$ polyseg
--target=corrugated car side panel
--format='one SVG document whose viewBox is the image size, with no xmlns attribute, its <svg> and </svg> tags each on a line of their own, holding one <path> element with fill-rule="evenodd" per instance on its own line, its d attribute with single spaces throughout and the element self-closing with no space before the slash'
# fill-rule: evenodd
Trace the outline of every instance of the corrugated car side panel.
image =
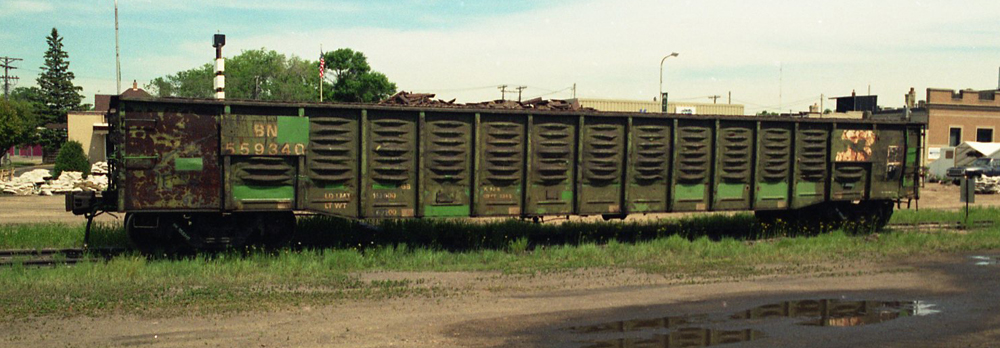
<svg viewBox="0 0 1000 348">
<path fill-rule="evenodd" d="M 699 211 L 709 209 L 709 203 L 710 185 L 712 174 L 715 120 L 701 120 L 679 119 L 676 126 L 675 153 L 673 164 L 673 197 L 672 211 Z"/>
<path fill-rule="evenodd" d="M 527 117 L 520 115 L 498 114 L 481 114 L 477 133 L 478 142 L 476 152 L 478 167 L 475 174 L 478 179 L 475 214 L 479 216 L 518 216 L 523 210 L 522 201 L 525 170 L 526 129 Z"/>
<path fill-rule="evenodd" d="M 716 147 L 715 180 L 713 210 L 745 210 L 750 208 L 750 191 L 752 182 L 754 150 L 756 123 L 752 122 L 720 121 Z"/>
<path fill-rule="evenodd" d="M 309 133 L 309 145 L 305 162 L 303 183 L 305 200 L 304 208 L 309 210 L 337 216 L 357 217 L 359 213 L 360 181 L 360 160 L 359 153 L 361 140 L 360 133 L 361 110 L 330 108 L 306 109 L 310 124 Z"/>
<path fill-rule="evenodd" d="M 793 153 L 794 124 L 790 122 L 761 122 L 757 131 L 756 181 L 754 209 L 768 210 L 773 209 L 786 209 L 790 204 L 789 200 L 790 186 L 794 158 Z"/>
<path fill-rule="evenodd" d="M 591 117 L 585 119 L 582 138 L 582 150 L 579 161 L 581 169 L 579 188 L 579 214 L 618 214 L 622 212 L 622 180 L 626 155 L 626 132 L 627 118 L 605 118 Z"/>
<path fill-rule="evenodd" d="M 527 191 L 525 214 L 530 215 L 566 215 L 574 213 L 577 145 L 577 137 L 578 117 L 549 116 L 541 117 L 529 117 L 529 132 L 530 170 L 527 171 L 529 187 Z"/>
<path fill-rule="evenodd" d="M 628 168 L 630 175 L 628 191 L 628 212 L 632 213 L 649 212 L 662 212 L 667 211 L 669 206 L 670 178 L 670 164 L 672 149 L 672 132 L 674 120 L 666 118 L 634 118 L 629 133 L 629 149 Z"/>
<path fill-rule="evenodd" d="M 429 217 L 462 217 L 471 215 L 473 172 L 473 125 L 475 117 L 471 114 L 427 112 L 424 117 L 421 138 L 423 143 L 421 157 L 424 163 L 421 173 L 421 215 Z"/>
<path fill-rule="evenodd" d="M 365 186 L 362 191 L 366 196 L 362 199 L 363 205 L 362 217 L 387 218 L 416 217 L 418 172 L 419 117 L 417 112 L 409 112 L 385 110 L 368 110 L 365 128 L 365 147 L 364 160 L 367 173 L 362 179 Z"/>
<path fill-rule="evenodd" d="M 829 139 L 832 125 L 827 123 L 814 123 L 796 122 L 795 127 L 795 141 L 794 178 L 791 208 L 799 208 L 826 201 L 826 193 L 829 171 Z"/>
</svg>

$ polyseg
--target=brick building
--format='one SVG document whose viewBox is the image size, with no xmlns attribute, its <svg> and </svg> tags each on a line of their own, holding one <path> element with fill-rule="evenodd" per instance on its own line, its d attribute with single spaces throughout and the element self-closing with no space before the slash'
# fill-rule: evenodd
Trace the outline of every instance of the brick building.
<svg viewBox="0 0 1000 348">
<path fill-rule="evenodd" d="M 1000 128 L 1000 90 L 984 90 L 978 91 L 969 89 L 958 91 L 943 89 L 928 88 L 927 93 L 926 105 L 928 113 L 928 122 L 925 157 L 929 162 L 936 160 L 940 156 L 945 156 L 948 150 L 957 146 L 966 141 L 983 142 L 995 142 L 1000 140 L 996 133 Z"/>
</svg>

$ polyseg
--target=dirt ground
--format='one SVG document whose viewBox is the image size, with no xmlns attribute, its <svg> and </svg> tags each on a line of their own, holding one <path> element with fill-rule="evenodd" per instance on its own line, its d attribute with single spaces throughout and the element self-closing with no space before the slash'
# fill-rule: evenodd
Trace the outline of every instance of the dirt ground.
<svg viewBox="0 0 1000 348">
<path fill-rule="evenodd" d="M 797 325 L 793 317 L 710 323 L 706 328 L 719 331 L 734 330 L 762 332 L 757 340 L 734 344 L 725 347 L 993 347 L 1000 338 L 1000 292 L 994 291 L 1000 283 L 997 265 L 977 266 L 971 255 L 953 255 L 880 265 L 860 263 L 851 266 L 859 272 L 848 276 L 777 276 L 738 281 L 698 284 L 676 284 L 664 276 L 615 271 L 581 271 L 540 276 L 506 276 L 494 273 L 368 273 L 367 278 L 425 280 L 423 284 L 460 291 L 459 295 L 434 298 L 414 297 L 380 301 L 348 301 L 321 307 L 263 313 L 257 312 L 215 317 L 187 316 L 168 318 L 116 317 L 88 318 L 33 318 L 18 322 L 0 323 L 0 347 L 195 347 L 557 347 L 652 347 L 641 342 L 669 332 L 666 328 L 581 335 L 570 328 L 597 324 L 616 329 L 629 327 L 628 320 L 647 320 L 673 316 L 713 316 L 723 318 L 758 306 L 793 300 L 834 300 L 921 301 L 924 315 L 909 315 L 880 323 L 853 327 L 818 327 Z"/>
<path fill-rule="evenodd" d="M 890 264 L 875 264 L 861 260 L 847 266 L 850 274 L 815 274 L 761 277 L 736 281 L 708 279 L 696 284 L 679 283 L 667 275 L 654 275 L 624 271 L 591 270 L 528 276 L 507 275 L 491 272 L 463 273 L 435 273 L 403 272 L 362 274 L 365 279 L 408 279 L 419 286 L 435 287 L 450 295 L 435 297 L 416 296 L 379 301 L 355 300 L 274 312 L 250 312 L 219 316 L 184 316 L 168 318 L 149 318 L 132 316 L 27 318 L 19 321 L 0 322 L 0 347 L 193 347 L 623 347 L 663 347 L 685 329 L 665 328 L 628 331 L 630 320 L 705 316 L 719 319 L 700 326 L 720 336 L 728 331 L 759 332 L 758 339 L 723 347 L 994 347 L 1000 338 L 1000 270 L 995 258 L 978 266 L 978 254 L 923 257 Z M 737 321 L 727 320 L 732 313 L 790 300 L 821 300 L 921 301 L 923 315 L 907 315 L 880 323 L 853 327 L 821 327 L 800 325 L 793 317 Z M 0 223 L 25 223 L 47 221 L 82 223 L 84 219 L 64 211 L 62 197 L 5 197 L 0 197 Z M 957 187 L 932 184 L 923 189 L 919 208 L 959 208 Z M 591 325 L 616 328 L 616 332 L 581 333 L 570 328 Z M 999 205 L 1000 195 L 980 195 L 975 205 Z M 999 250 L 984 256 L 1000 257 Z"/>
</svg>

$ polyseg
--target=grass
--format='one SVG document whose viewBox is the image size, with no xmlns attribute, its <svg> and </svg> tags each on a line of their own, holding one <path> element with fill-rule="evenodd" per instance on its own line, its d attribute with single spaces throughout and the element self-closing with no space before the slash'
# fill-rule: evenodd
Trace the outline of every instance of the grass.
<svg viewBox="0 0 1000 348">
<path fill-rule="evenodd" d="M 588 269 L 627 269 L 663 275 L 670 279 L 734 279 L 778 273 L 851 272 L 850 262 L 860 260 L 877 262 L 919 255 L 1000 248 L 1000 225 L 965 234 L 886 232 L 876 238 L 837 231 L 813 236 L 788 236 L 758 240 L 749 214 L 713 215 L 647 223 L 567 223 L 559 225 L 539 225 L 510 221 L 479 223 L 458 220 L 384 221 L 378 230 L 366 230 L 354 222 L 321 218 L 300 220 L 296 248 L 273 252 L 254 250 L 228 252 L 181 259 L 148 258 L 133 254 L 120 255 L 108 262 L 80 264 L 70 267 L 40 268 L 10 267 L 0 269 L 0 318 L 10 320 L 29 316 L 133 314 L 167 316 L 193 312 L 205 313 L 292 308 L 303 305 L 325 305 L 347 300 L 421 296 L 446 296 L 460 290 L 432 287 L 415 280 L 365 281 L 359 274 L 376 271 L 497 271 L 507 274 L 541 274 Z M 71 247 L 82 243 L 82 228 L 63 225 L 41 224 L 37 225 L 0 225 L 0 248 Z M 118 226 L 99 225 L 94 234 L 94 246 L 124 246 L 124 234 Z M 923 218 L 923 214 L 937 218 L 952 218 L 960 212 L 923 211 L 919 213 L 904 211 L 896 213 L 892 222 L 912 222 Z M 993 221 L 1000 220 L 997 209 L 977 209 L 974 216 Z"/>
</svg>

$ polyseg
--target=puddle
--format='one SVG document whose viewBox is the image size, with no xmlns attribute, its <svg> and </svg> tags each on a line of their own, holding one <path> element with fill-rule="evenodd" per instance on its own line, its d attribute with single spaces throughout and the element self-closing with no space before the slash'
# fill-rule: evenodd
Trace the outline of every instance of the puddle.
<svg viewBox="0 0 1000 348">
<path fill-rule="evenodd" d="M 970 256 L 969 258 L 973 260 L 974 264 L 978 266 L 983 266 L 1000 265 L 1000 258 L 993 256 Z"/>
<path fill-rule="evenodd" d="M 746 327 L 776 318 L 789 318 L 796 325 L 834 327 L 849 327 L 876 324 L 904 317 L 921 316 L 938 313 L 934 305 L 919 301 L 855 301 L 832 299 L 789 301 L 761 306 L 725 315 L 691 315 L 644 318 L 582 326 L 576 326 L 565 329 L 584 338 L 583 346 L 588 348 L 609 347 L 704 347 L 755 340 L 766 337 L 764 332 Z M 740 330 L 710 329 L 698 326 L 739 326 Z M 646 332 L 646 336 L 636 338 L 636 333 Z M 623 336 L 608 340 L 605 336 Z"/>
<path fill-rule="evenodd" d="M 879 323 L 907 316 L 920 316 L 937 313 L 932 304 L 927 304 L 921 301 L 852 301 L 832 299 L 817 300 L 790 301 L 758 307 L 734 314 L 730 317 L 735 320 L 752 319 L 763 319 L 775 317 L 804 318 L 809 319 L 798 323 L 799 325 L 820 326 L 859 326 Z"/>
<path fill-rule="evenodd" d="M 639 348 L 654 347 L 658 348 L 667 347 L 705 347 L 725 344 L 745 342 L 765 337 L 763 332 L 751 329 L 728 331 L 688 327 L 690 328 L 681 328 L 669 334 L 660 334 L 647 338 L 625 338 L 614 340 L 599 341 L 583 346 L 585 348 Z"/>
</svg>

